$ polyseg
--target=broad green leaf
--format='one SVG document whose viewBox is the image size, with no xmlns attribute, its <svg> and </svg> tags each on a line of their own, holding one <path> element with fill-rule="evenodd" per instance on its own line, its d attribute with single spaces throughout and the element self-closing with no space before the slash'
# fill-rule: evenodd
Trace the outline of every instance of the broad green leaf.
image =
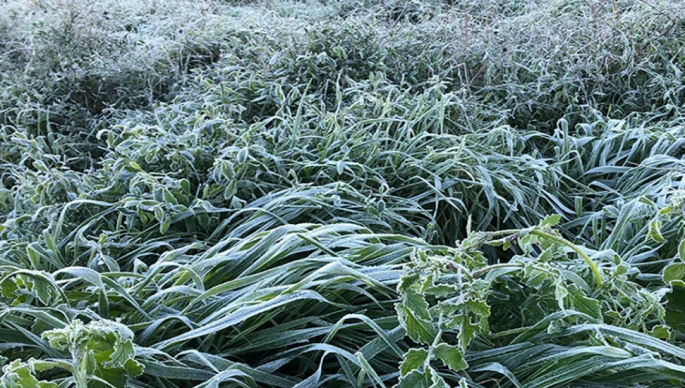
<svg viewBox="0 0 685 388">
<path fill-rule="evenodd" d="M 663 340 L 667 340 L 671 337 L 672 331 L 670 327 L 669 326 L 661 325 L 657 325 L 648 333 L 652 336 Z"/>
<path fill-rule="evenodd" d="M 118 388 L 125 388 L 129 375 L 133 377 L 142 374 L 143 366 L 134 359 L 135 353 L 133 346 L 133 333 L 124 325 L 107 320 L 93 321 L 85 325 L 80 320 L 74 320 L 72 324 L 62 329 L 51 330 L 43 333 L 43 337 L 47 339 L 52 347 L 62 350 L 68 350 L 73 358 L 73 373 L 77 388 L 95 387 L 106 386 L 99 382 L 88 383 L 93 375 Z"/>
<path fill-rule="evenodd" d="M 424 349 L 418 349 L 411 349 L 403 355 L 403 360 L 400 366 L 400 371 L 402 377 L 413 371 L 419 369 L 425 365 L 428 355 L 428 351 Z"/>
<path fill-rule="evenodd" d="M 460 352 L 458 348 L 452 346 L 445 343 L 440 343 L 434 350 L 434 355 L 442 361 L 444 365 L 455 371 L 460 371 L 468 368 L 468 363 L 464 360 L 462 352 Z"/>
<path fill-rule="evenodd" d="M 464 350 L 467 349 L 472 340 L 483 330 L 486 330 L 487 323 L 480 319 L 478 319 L 474 322 L 472 322 L 469 315 L 465 314 L 456 314 L 449 319 L 444 325 L 458 331 L 457 337 L 459 347 Z"/>
<path fill-rule="evenodd" d="M 407 375 L 400 378 L 400 382 L 394 388 L 429 388 L 429 383 L 427 377 L 422 371 L 414 370 Z"/>
<path fill-rule="evenodd" d="M 664 283 L 668 284 L 672 281 L 677 280 L 685 280 L 685 263 L 674 263 L 669 265 L 664 269 L 663 274 L 663 279 Z"/>
<path fill-rule="evenodd" d="M 649 228 L 648 237 L 658 243 L 662 243 L 666 241 L 662 235 L 661 230 L 662 222 L 657 218 L 656 218 L 649 222 Z"/>
<path fill-rule="evenodd" d="M 568 290 L 568 296 L 567 296 L 570 308 L 574 310 L 594 318 L 602 319 L 602 314 L 600 302 L 596 299 L 590 298 L 585 295 L 582 290 L 574 285 L 569 285 Z"/>
<path fill-rule="evenodd" d="M 666 298 L 667 302 L 666 307 L 666 314 L 665 319 L 667 324 L 672 328 L 682 333 L 685 333 L 685 282 L 678 280 L 670 280 L 669 282 L 672 288 L 670 292 L 666 294 Z"/>
<path fill-rule="evenodd" d="M 33 243 L 26 246 L 26 250 L 30 260 L 36 265 L 40 263 L 40 254 L 36 248 L 33 245 L 37 243 Z"/>
<path fill-rule="evenodd" d="M 238 152 L 236 161 L 237 159 L 238 164 L 245 164 L 247 161 L 249 155 L 249 151 L 248 148 L 243 148 Z"/>
<path fill-rule="evenodd" d="M 49 305 L 52 299 L 55 285 L 48 280 L 40 276 L 23 276 L 25 282 L 28 286 L 29 290 L 34 292 L 40 301 L 45 305 Z"/>
<path fill-rule="evenodd" d="M 16 298 L 16 297 L 15 293 L 19 288 L 13 279 L 12 277 L 6 279 L 1 283 L 0 284 L 1 295 L 4 297 L 9 298 Z"/>
<path fill-rule="evenodd" d="M 168 215 L 165 214 L 164 218 L 163 219 L 160 223 L 160 234 L 165 234 L 169 229 L 171 225 L 171 220 Z"/>
<path fill-rule="evenodd" d="M 400 322 L 407 332 L 408 335 L 414 340 L 420 343 L 427 344 L 431 343 L 435 337 L 436 333 L 434 326 L 430 321 L 416 315 L 415 311 L 409 308 L 403 303 L 402 303 L 397 306 L 397 310 Z"/>
<path fill-rule="evenodd" d="M 554 287 L 555 291 L 555 297 L 560 309 L 565 310 L 566 306 L 568 295 L 569 294 L 568 289 L 564 283 L 563 279 L 558 279 L 555 283 Z"/>
<path fill-rule="evenodd" d="M 432 368 L 427 368 L 426 373 L 430 380 L 431 384 L 428 388 L 450 388 L 450 387 L 447 383 L 437 372 L 437 371 Z"/>
<path fill-rule="evenodd" d="M 428 312 L 428 305 L 423 296 L 409 289 L 405 294 L 402 302 L 397 305 L 397 311 L 399 315 L 400 321 L 410 337 L 416 341 L 421 343 L 428 344 L 432 342 L 436 334 L 435 329 Z"/>
<path fill-rule="evenodd" d="M 44 381 L 39 381 L 34 375 L 34 370 L 29 363 L 23 363 L 19 360 L 15 360 L 2 368 L 3 374 L 0 378 L 0 387 L 5 388 L 56 388 L 59 386 L 55 383 Z"/>
<path fill-rule="evenodd" d="M 47 305 L 51 304 L 59 292 L 59 288 L 54 282 L 52 275 L 43 271 L 31 271 L 25 270 L 23 271 L 15 271 L 16 275 L 6 277 L 2 284 L 2 296 L 10 298 L 16 298 L 16 293 L 19 289 L 23 289 L 35 295 L 42 304 Z"/>
<path fill-rule="evenodd" d="M 543 228 L 551 228 L 557 225 L 561 220 L 561 215 L 555 214 L 551 215 L 549 215 L 544 218 L 540 223 L 540 227 Z"/>
</svg>

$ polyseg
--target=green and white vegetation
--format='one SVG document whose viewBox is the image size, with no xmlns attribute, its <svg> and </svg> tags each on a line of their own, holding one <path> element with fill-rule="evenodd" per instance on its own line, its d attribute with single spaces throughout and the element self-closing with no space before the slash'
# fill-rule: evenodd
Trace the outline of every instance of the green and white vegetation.
<svg viewBox="0 0 685 388">
<path fill-rule="evenodd" d="M 685 380 L 685 3 L 678 0 L 256 0 L 0 0 L 0 387 L 412 387 L 681 387 Z"/>
</svg>

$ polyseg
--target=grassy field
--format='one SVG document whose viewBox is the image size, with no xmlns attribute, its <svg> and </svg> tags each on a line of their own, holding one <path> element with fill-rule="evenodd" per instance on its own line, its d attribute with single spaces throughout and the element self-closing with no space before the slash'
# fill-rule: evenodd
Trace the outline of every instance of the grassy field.
<svg viewBox="0 0 685 388">
<path fill-rule="evenodd" d="M 434 387 L 682 387 L 685 381 L 685 3 L 675 0 L 98 0 L 0 0 L 0 387 L 24 388 L 75 387 Z"/>
</svg>

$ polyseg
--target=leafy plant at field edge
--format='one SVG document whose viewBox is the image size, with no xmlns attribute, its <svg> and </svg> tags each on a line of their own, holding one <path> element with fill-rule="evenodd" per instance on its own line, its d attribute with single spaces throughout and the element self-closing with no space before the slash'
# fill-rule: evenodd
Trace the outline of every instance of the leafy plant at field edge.
<svg viewBox="0 0 685 388">
<path fill-rule="evenodd" d="M 595 262 L 608 256 L 604 251 L 592 257 L 582 248 L 560 237 L 553 227 L 561 220 L 558 215 L 546 217 L 539 225 L 527 229 L 472 233 L 457 245 L 454 257 L 431 256 L 423 252 L 415 254 L 398 285 L 401 301 L 396 307 L 399 319 L 411 340 L 420 346 L 407 350 L 400 368 L 401 377 L 398 387 L 449 387 L 446 377 L 466 383 L 459 375 L 472 371 L 497 370 L 519 386 L 517 379 L 537 382 L 533 386 L 539 386 L 550 377 L 542 372 L 529 376 L 513 372 L 501 365 L 469 365 L 469 345 L 480 336 L 486 342 L 518 335 L 514 341 L 531 336 L 525 333 L 538 325 L 543 330 L 560 333 L 588 324 L 611 330 L 629 326 L 622 320 L 627 311 L 642 311 L 637 322 L 629 322 L 635 327 L 663 339 L 672 336 L 672 329 L 665 322 L 665 311 L 658 296 L 645 290 L 630 279 L 631 268 L 614 253 L 611 262 Z M 503 309 L 503 301 L 508 304 L 527 289 L 532 290 L 533 306 L 527 301 L 522 303 L 519 315 L 537 313 L 541 316 L 523 319 L 511 329 L 505 325 L 514 318 L 500 315 L 491 321 L 491 315 Z M 481 249 L 483 245 L 499 246 L 508 249 L 514 241 L 524 253 L 509 262 L 489 265 Z M 628 358 L 641 356 L 632 344 L 621 357 Z M 590 371 L 567 377 L 571 380 L 595 378 Z M 670 364 L 665 368 L 677 375 L 678 382 L 685 379 L 675 364 Z M 638 365 L 628 371 L 637 374 L 645 372 Z M 584 261 L 569 259 L 568 253 L 577 254 Z M 444 372 L 435 365 L 439 360 L 449 372 Z M 564 355 L 549 356 L 548 363 L 556 357 L 559 363 Z M 595 281 L 594 288 L 588 284 L 589 278 Z M 581 269 L 583 261 L 590 271 Z M 534 357 L 524 353 L 518 357 Z M 491 325 L 498 326 L 492 332 Z"/>
<path fill-rule="evenodd" d="M 49 388 L 58 387 L 56 383 L 40 381 L 34 376 L 34 372 L 48 370 L 56 367 L 68 370 L 72 373 L 76 388 L 93 388 L 108 387 L 125 388 L 129 376 L 134 377 L 143 373 L 143 365 L 135 360 L 135 352 L 133 346 L 133 332 L 122 324 L 108 320 L 94 321 L 84 325 L 78 318 L 65 328 L 52 330 L 44 332 L 42 337 L 48 339 L 50 346 L 59 350 L 68 351 L 71 356 L 71 360 L 40 360 L 30 359 L 27 363 L 16 359 L 3 368 L 3 375 L 0 379 L 0 387 L 6 388 L 23 387 Z"/>
</svg>

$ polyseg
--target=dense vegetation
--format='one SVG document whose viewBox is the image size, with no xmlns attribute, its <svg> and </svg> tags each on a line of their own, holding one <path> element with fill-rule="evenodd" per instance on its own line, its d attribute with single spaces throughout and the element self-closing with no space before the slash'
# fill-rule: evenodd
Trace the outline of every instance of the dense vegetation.
<svg viewBox="0 0 685 388">
<path fill-rule="evenodd" d="M 0 0 L 0 366 L 0 387 L 448 387 L 677 387 L 685 383 L 685 5 L 678 0 L 270 0 L 250 2 L 210 0 Z"/>
</svg>

